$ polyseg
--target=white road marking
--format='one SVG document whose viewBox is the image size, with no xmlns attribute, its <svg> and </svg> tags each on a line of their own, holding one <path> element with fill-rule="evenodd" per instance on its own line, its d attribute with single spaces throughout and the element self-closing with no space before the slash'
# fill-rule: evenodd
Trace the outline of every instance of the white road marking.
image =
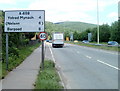
<svg viewBox="0 0 120 91">
<path fill-rule="evenodd" d="M 53 53 L 49 45 L 48 44 L 52 57 L 55 64 L 55 59 L 53 55 Z"/>
<path fill-rule="evenodd" d="M 119 68 L 111 65 L 102 61 L 98 60 L 97 61 L 99 62 L 106 65 L 115 69 L 120 70 Z"/>
<path fill-rule="evenodd" d="M 57 71 L 60 78 L 62 82 L 61 84 L 64 86 L 65 89 L 65 86 L 63 82 L 62 78 L 59 71 Z"/>
<path fill-rule="evenodd" d="M 90 59 L 93 57 L 87 56 L 86 57 Z"/>
<path fill-rule="evenodd" d="M 99 60 L 96 60 L 99 62 L 103 64 L 113 68 L 119 70 L 120 70 L 119 68 L 109 64 Z M 86 57 L 90 59 L 93 57 L 87 56 Z"/>
<path fill-rule="evenodd" d="M 63 80 L 61 76 L 59 71 L 57 71 L 59 76 L 61 80 L 61 83 L 64 87 L 66 90 L 66 87 L 64 83 L 63 84 Z M 56 65 L 55 57 L 54 59 L 53 53 L 49 45 L 48 45 L 53 59 L 53 60 Z M 58 66 L 58 67 L 62 68 L 59 66 Z"/>
</svg>

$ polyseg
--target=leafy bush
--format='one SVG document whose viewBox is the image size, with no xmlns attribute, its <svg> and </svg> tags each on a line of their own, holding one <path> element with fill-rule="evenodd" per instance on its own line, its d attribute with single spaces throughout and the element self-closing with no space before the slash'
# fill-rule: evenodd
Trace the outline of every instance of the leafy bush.
<svg viewBox="0 0 120 91">
<path fill-rule="evenodd" d="M 15 68 L 16 67 L 22 62 L 23 62 L 25 58 L 31 54 L 35 48 L 37 48 L 40 44 L 39 42 L 38 44 L 30 46 L 30 45 L 25 47 L 21 47 L 20 49 L 15 48 L 16 52 L 17 51 L 19 55 L 19 58 L 16 54 L 15 56 L 14 53 L 10 53 L 9 56 L 9 60 L 8 58 L 9 62 L 8 71 L 6 71 L 6 62 L 2 63 L 2 78 L 4 78 L 8 72 Z M 0 79 L 1 79 L 1 78 L 0 77 Z"/>
</svg>

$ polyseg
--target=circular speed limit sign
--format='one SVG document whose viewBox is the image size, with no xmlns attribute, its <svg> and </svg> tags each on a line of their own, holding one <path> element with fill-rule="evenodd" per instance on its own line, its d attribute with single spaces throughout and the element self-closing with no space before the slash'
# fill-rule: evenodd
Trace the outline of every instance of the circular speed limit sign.
<svg viewBox="0 0 120 91">
<path fill-rule="evenodd" d="M 40 32 L 39 36 L 40 40 L 46 40 L 47 38 L 47 33 L 45 32 Z"/>
</svg>

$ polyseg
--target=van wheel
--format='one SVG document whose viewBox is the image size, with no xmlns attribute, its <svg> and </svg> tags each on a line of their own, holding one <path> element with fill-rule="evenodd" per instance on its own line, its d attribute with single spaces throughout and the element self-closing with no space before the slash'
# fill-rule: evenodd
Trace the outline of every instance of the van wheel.
<svg viewBox="0 0 120 91">
<path fill-rule="evenodd" d="M 54 48 L 54 45 L 51 46 Z"/>
</svg>

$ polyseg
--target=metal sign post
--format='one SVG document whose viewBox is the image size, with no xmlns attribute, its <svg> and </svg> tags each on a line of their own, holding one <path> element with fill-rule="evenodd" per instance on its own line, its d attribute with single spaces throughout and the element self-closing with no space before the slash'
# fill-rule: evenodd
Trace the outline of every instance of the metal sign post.
<svg viewBox="0 0 120 91">
<path fill-rule="evenodd" d="M 91 41 L 92 35 L 92 33 L 88 33 L 88 41 Z"/>
<path fill-rule="evenodd" d="M 42 40 L 42 70 L 44 70 L 44 40 Z"/>
<path fill-rule="evenodd" d="M 73 41 L 73 33 L 71 33 L 70 36 L 70 41 Z"/>
<path fill-rule="evenodd" d="M 42 70 L 44 70 L 44 40 L 48 39 L 47 38 L 47 33 L 45 32 L 40 32 L 39 37 L 39 38 L 42 42 Z"/>
</svg>

